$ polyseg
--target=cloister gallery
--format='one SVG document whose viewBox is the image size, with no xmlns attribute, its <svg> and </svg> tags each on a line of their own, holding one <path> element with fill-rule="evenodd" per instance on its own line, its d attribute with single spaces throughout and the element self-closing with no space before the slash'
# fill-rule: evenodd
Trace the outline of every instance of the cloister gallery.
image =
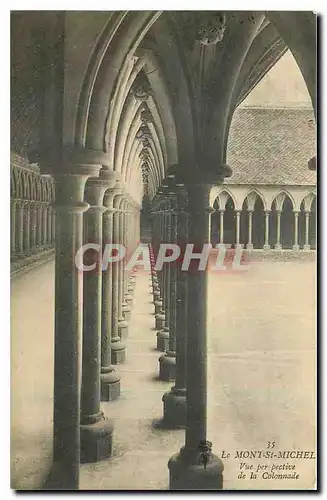
<svg viewBox="0 0 327 500">
<path fill-rule="evenodd" d="M 163 398 L 163 418 L 169 428 L 185 428 L 185 443 L 181 450 L 172 449 L 167 471 L 170 489 L 223 489 L 223 465 L 207 435 L 207 271 L 186 271 L 167 263 L 160 272 L 153 267 L 161 243 L 192 244 L 199 249 L 206 244 L 240 246 L 271 258 L 311 258 L 316 247 L 316 128 L 316 17 L 311 12 L 91 11 L 28 11 L 11 13 L 11 268 L 13 280 L 37 266 L 55 258 L 54 340 L 53 393 L 53 456 L 45 484 L 39 485 L 40 489 L 79 489 L 80 463 L 96 462 L 111 457 L 115 431 L 110 415 L 102 411 L 102 402 L 112 402 L 121 396 L 121 382 L 118 368 L 126 359 L 126 344 L 138 270 L 124 268 L 122 262 L 88 274 L 78 271 L 73 258 L 83 243 L 122 244 L 132 253 L 140 241 L 148 243 L 152 268 L 151 277 L 158 351 L 162 352 L 158 377 L 175 383 Z M 245 106 L 248 96 L 287 52 L 295 60 L 311 99 L 310 107 Z"/>
</svg>

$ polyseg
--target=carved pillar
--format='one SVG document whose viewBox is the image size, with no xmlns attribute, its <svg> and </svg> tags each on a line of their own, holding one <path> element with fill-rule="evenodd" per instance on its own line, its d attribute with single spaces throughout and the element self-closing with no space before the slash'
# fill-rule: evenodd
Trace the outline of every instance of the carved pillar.
<svg viewBox="0 0 327 500">
<path fill-rule="evenodd" d="M 159 358 L 159 379 L 167 381 L 171 381 L 175 379 L 176 371 L 176 308 L 177 266 L 176 262 L 166 263 L 169 268 L 169 279 L 168 284 L 169 292 L 168 296 L 169 320 L 168 328 L 169 332 L 168 349 L 165 354 Z M 177 215 L 176 210 L 177 206 L 176 201 L 176 193 L 171 192 L 168 196 L 168 212 L 170 221 L 169 222 L 169 243 L 177 245 Z"/>
<path fill-rule="evenodd" d="M 131 256 L 132 245 L 130 237 L 131 233 L 130 220 L 130 205 L 128 201 L 125 201 L 124 205 L 123 222 L 123 244 L 126 250 L 125 258 L 123 264 L 123 282 L 122 301 L 123 299 L 122 308 L 122 315 L 126 325 L 124 332 L 124 338 L 127 338 L 128 332 L 128 328 L 127 323 L 130 319 L 131 315 L 131 308 L 132 298 L 127 289 L 128 287 L 129 277 L 128 273 L 125 269 L 126 265 L 129 260 Z"/>
<path fill-rule="evenodd" d="M 20 255 L 24 254 L 23 253 L 24 245 L 23 241 L 24 229 L 24 206 L 25 202 L 21 200 L 20 199 L 17 203 L 16 208 L 16 253 Z"/>
<path fill-rule="evenodd" d="M 309 251 L 310 250 L 309 237 L 309 225 L 310 211 L 305 211 L 305 243 L 303 248 L 305 251 Z"/>
<path fill-rule="evenodd" d="M 263 248 L 264 250 L 268 250 L 270 249 L 269 240 L 269 219 L 270 211 L 266 210 L 268 211 L 265 211 L 265 242 Z"/>
<path fill-rule="evenodd" d="M 87 178 L 96 176 L 100 169 L 100 165 L 86 165 L 83 160 L 83 164 L 73 165 L 67 165 L 69 171 L 56 174 L 56 203 L 57 215 L 55 269 L 55 322 L 54 385 L 54 444 L 53 449 L 55 469 L 60 480 L 60 489 L 71 490 L 78 489 L 80 453 L 80 409 L 81 387 L 81 351 L 83 320 L 83 272 L 78 267 L 76 261 L 76 254 L 83 242 L 82 233 L 83 214 L 88 208 L 88 204 L 84 202 L 84 189 Z"/>
<path fill-rule="evenodd" d="M 55 206 L 52 206 L 52 221 L 51 225 L 52 233 L 52 242 L 55 243 L 56 237 L 56 211 Z"/>
<path fill-rule="evenodd" d="M 294 211 L 294 243 L 292 249 L 296 251 L 300 250 L 299 249 L 298 240 L 298 227 L 299 213 L 298 211 Z"/>
<path fill-rule="evenodd" d="M 248 239 L 247 248 L 248 250 L 252 250 L 253 249 L 252 236 L 252 232 L 253 212 L 252 210 L 248 210 Z"/>
<path fill-rule="evenodd" d="M 27 201 L 24 204 L 23 209 L 24 213 L 23 220 L 23 250 L 25 254 L 28 254 L 30 250 L 30 203 L 31 202 Z"/>
<path fill-rule="evenodd" d="M 12 201 L 11 199 L 11 257 L 14 257 L 16 253 L 16 210 L 17 200 L 13 199 Z"/>
<path fill-rule="evenodd" d="M 42 246 L 46 246 L 47 242 L 47 221 L 48 223 L 47 215 L 48 205 L 47 203 L 43 203 L 42 206 Z"/>
<path fill-rule="evenodd" d="M 37 212 L 36 219 L 36 243 L 39 248 L 42 246 L 42 220 L 43 222 L 42 213 L 42 209 L 43 203 L 41 202 L 37 202 L 36 208 Z"/>
<path fill-rule="evenodd" d="M 90 264 L 96 267 L 92 270 L 84 271 L 83 303 L 84 307 L 83 322 L 83 353 L 82 376 L 81 407 L 81 462 L 95 462 L 110 456 L 112 452 L 112 440 L 113 424 L 105 418 L 103 413 L 100 409 L 100 383 L 101 349 L 102 274 L 102 215 L 105 210 L 103 206 L 103 198 L 105 190 L 113 186 L 115 179 L 111 171 L 101 171 L 99 178 L 90 178 L 87 182 L 85 190 L 85 198 L 91 207 L 84 214 L 84 244 L 96 244 L 101 250 L 88 250 Z"/>
<path fill-rule="evenodd" d="M 182 270 L 182 263 L 187 241 L 188 216 L 186 211 L 187 207 L 187 195 L 183 185 L 177 183 L 177 243 L 181 251 L 181 257 L 178 261 L 176 271 L 177 275 L 176 280 L 177 284 L 176 291 L 176 369 L 175 384 L 170 391 L 165 393 L 162 397 L 164 409 L 164 421 L 168 426 L 176 428 L 185 427 L 186 419 L 186 352 L 187 330 L 187 272 Z"/>
<path fill-rule="evenodd" d="M 47 209 L 47 238 L 46 243 L 49 247 L 51 245 L 52 227 L 52 210 L 53 210 L 51 205 L 49 205 Z"/>
<path fill-rule="evenodd" d="M 169 298 L 170 294 L 169 286 L 170 282 L 170 268 L 168 263 L 164 263 L 162 268 L 161 277 L 161 281 L 163 309 L 163 314 L 161 318 L 156 317 L 156 327 L 160 329 L 160 324 L 157 320 L 163 319 L 163 327 L 157 334 L 157 350 L 164 352 L 169 349 L 169 332 L 170 310 Z M 170 214 L 168 208 L 168 202 L 166 196 L 163 198 L 162 209 L 162 243 L 169 243 L 170 235 Z"/>
<path fill-rule="evenodd" d="M 276 250 L 281 250 L 282 248 L 280 241 L 281 231 L 281 210 L 276 210 L 277 224 L 276 244 L 275 247 Z"/>
<path fill-rule="evenodd" d="M 105 270 L 103 268 L 102 293 L 102 310 L 101 333 L 101 401 L 111 401 L 120 397 L 120 377 L 113 366 L 111 356 L 112 328 L 112 271 L 113 267 L 110 262 Z M 105 252 L 106 245 L 108 245 L 108 251 L 113 242 L 113 215 L 114 211 L 113 204 L 113 200 L 117 191 L 114 187 L 107 191 L 104 197 L 104 206 L 107 208 L 103 215 L 103 247 Z"/>
<path fill-rule="evenodd" d="M 112 265 L 112 332 L 111 345 L 112 363 L 115 364 L 124 363 L 126 355 L 124 343 L 121 340 L 118 329 L 119 313 L 119 262 L 113 262 Z M 120 231 L 119 227 L 120 217 L 120 207 L 121 194 L 116 194 L 114 198 L 113 228 L 113 244 L 120 244 Z"/>
<path fill-rule="evenodd" d="M 240 210 L 236 210 L 236 246 L 240 246 L 240 218 L 241 212 Z"/>
<path fill-rule="evenodd" d="M 31 241 L 30 239 L 31 244 L 31 248 L 34 250 L 36 246 L 36 240 L 37 220 L 37 207 L 36 203 L 33 203 L 32 207 L 31 205 L 30 220 L 31 220 L 30 231 Z"/>
<path fill-rule="evenodd" d="M 219 458 L 211 453 L 211 447 L 207 439 L 207 299 L 207 270 L 198 270 L 198 262 L 193 265 L 189 266 L 187 290 L 187 371 L 186 382 L 187 396 L 185 445 L 180 452 L 172 457 L 168 464 L 170 472 L 170 490 L 186 490 L 221 489 L 223 466 Z M 211 185 L 199 183 L 195 183 L 187 186 L 189 214 L 189 243 L 193 243 L 195 252 L 202 252 L 210 240 L 209 227 L 209 218 L 212 210 L 209 204 L 209 196 Z M 208 462 L 204 468 L 203 461 L 203 450 L 209 450 Z"/>
<path fill-rule="evenodd" d="M 219 245 L 224 246 L 224 215 L 225 209 L 219 209 L 220 217 L 220 230 L 219 241 Z"/>
<path fill-rule="evenodd" d="M 125 258 L 119 261 L 118 264 L 119 269 L 118 272 L 118 298 L 118 334 L 121 340 L 125 340 L 128 335 L 128 324 L 124 317 L 123 310 L 126 305 L 124 302 L 125 273 Z M 125 214 L 126 200 L 122 198 L 120 203 L 119 220 L 119 242 L 126 250 L 125 241 Z"/>
</svg>

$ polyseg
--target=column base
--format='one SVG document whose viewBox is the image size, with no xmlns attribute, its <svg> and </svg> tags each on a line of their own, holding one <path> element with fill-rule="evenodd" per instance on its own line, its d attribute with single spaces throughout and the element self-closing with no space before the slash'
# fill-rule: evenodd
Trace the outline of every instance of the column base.
<svg viewBox="0 0 327 500">
<path fill-rule="evenodd" d="M 168 426 L 172 428 L 185 428 L 186 424 L 186 388 L 178 389 L 172 387 L 170 391 L 165 393 L 162 398 L 164 410 L 164 414 L 163 418 L 164 422 Z"/>
<path fill-rule="evenodd" d="M 155 315 L 160 314 L 160 312 L 162 309 L 163 304 L 162 301 L 157 301 L 154 303 L 155 309 L 154 313 Z"/>
<path fill-rule="evenodd" d="M 101 390 L 101 401 L 106 401 L 104 402 L 112 401 L 120 397 L 120 377 L 115 370 L 113 366 L 105 369 L 106 371 L 101 372 L 100 376 Z"/>
<path fill-rule="evenodd" d="M 168 350 L 169 344 L 169 332 L 165 330 L 160 330 L 162 331 L 157 332 L 157 350 L 161 351 L 159 352 L 164 352 Z"/>
<path fill-rule="evenodd" d="M 275 250 L 282 250 L 282 245 L 280 244 L 276 244 L 274 247 Z"/>
<path fill-rule="evenodd" d="M 127 339 L 128 335 L 128 324 L 126 320 L 120 320 L 118 323 L 118 334 L 121 339 L 122 340 L 123 340 Z"/>
<path fill-rule="evenodd" d="M 253 250 L 253 248 L 254 248 L 252 243 L 250 243 L 246 245 L 246 249 L 249 250 Z"/>
<path fill-rule="evenodd" d="M 128 306 L 131 306 L 133 302 L 133 298 L 131 294 L 127 292 L 125 295 L 124 301 L 125 301 Z"/>
<path fill-rule="evenodd" d="M 162 330 L 164 328 L 165 322 L 165 315 L 162 313 L 160 313 L 155 316 L 155 328 L 158 330 Z"/>
<path fill-rule="evenodd" d="M 81 463 L 97 462 L 111 456 L 112 454 L 112 444 L 113 424 L 103 416 L 98 422 L 86 425 L 80 425 L 81 459 L 80 457 Z"/>
<path fill-rule="evenodd" d="M 122 311 L 123 313 L 124 321 L 128 322 L 130 320 L 131 316 L 131 309 L 130 305 L 125 305 L 127 306 L 123 306 Z M 119 328 L 119 325 L 118 326 Z"/>
<path fill-rule="evenodd" d="M 160 296 L 160 291 L 158 290 L 154 290 L 153 293 L 153 303 L 154 303 L 159 300 Z"/>
<path fill-rule="evenodd" d="M 311 249 L 310 245 L 304 245 L 303 248 L 304 251 L 310 251 Z"/>
<path fill-rule="evenodd" d="M 298 245 L 293 245 L 292 250 L 295 251 L 299 251 L 300 249 L 299 245 L 297 244 Z"/>
<path fill-rule="evenodd" d="M 219 458 L 215 455 L 211 454 L 208 462 L 205 467 L 202 461 L 200 453 L 195 453 L 191 461 L 182 451 L 172 456 L 168 463 L 169 473 L 170 471 L 169 484 L 169 490 L 223 490 L 223 464 Z"/>
<path fill-rule="evenodd" d="M 159 359 L 159 376 L 160 380 L 165 381 L 174 381 L 176 376 L 176 353 L 168 350 L 165 354 L 161 355 Z"/>
<path fill-rule="evenodd" d="M 263 245 L 263 250 L 270 250 L 271 246 L 270 248 L 270 245 L 265 245 L 267 244 Z"/>
<path fill-rule="evenodd" d="M 125 346 L 122 342 L 118 341 L 111 344 L 111 354 L 112 364 L 116 365 L 117 364 L 121 364 L 125 362 L 126 356 L 126 348 Z"/>
</svg>

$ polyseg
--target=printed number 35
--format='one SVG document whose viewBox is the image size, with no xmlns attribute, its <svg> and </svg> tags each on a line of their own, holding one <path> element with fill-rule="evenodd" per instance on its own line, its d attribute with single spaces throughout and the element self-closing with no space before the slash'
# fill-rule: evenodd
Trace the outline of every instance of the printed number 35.
<svg viewBox="0 0 327 500">
<path fill-rule="evenodd" d="M 267 446 L 267 448 L 274 448 L 275 446 L 275 441 L 268 441 Z"/>
</svg>

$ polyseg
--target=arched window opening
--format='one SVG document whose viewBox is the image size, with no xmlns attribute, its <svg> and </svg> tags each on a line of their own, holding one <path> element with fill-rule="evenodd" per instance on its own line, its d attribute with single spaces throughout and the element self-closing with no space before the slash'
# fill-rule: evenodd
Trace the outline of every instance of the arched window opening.
<svg viewBox="0 0 327 500">
<path fill-rule="evenodd" d="M 305 218 L 304 201 L 303 199 L 300 206 L 300 210 L 298 218 L 298 244 L 301 250 L 302 248 L 303 250 L 305 243 Z"/>
<path fill-rule="evenodd" d="M 214 210 L 214 211 L 211 215 L 211 243 L 213 247 L 219 243 L 220 223 L 220 216 L 218 200 L 216 199 L 213 206 Z"/>
<path fill-rule="evenodd" d="M 292 202 L 288 196 L 286 196 L 283 203 L 282 207 L 281 218 L 281 244 L 283 249 L 292 249 L 293 245 L 294 237 L 294 219 L 293 206 Z"/>
<path fill-rule="evenodd" d="M 248 210 L 247 199 L 245 199 L 242 206 L 242 210 L 240 216 L 240 243 L 244 248 L 248 241 L 248 235 L 249 237 L 248 231 L 249 221 Z"/>
<path fill-rule="evenodd" d="M 278 228 L 277 214 L 276 205 L 276 201 L 274 200 L 271 206 L 271 209 L 269 217 L 269 244 L 271 248 L 279 249 L 278 242 L 278 234 L 277 236 Z"/>
<path fill-rule="evenodd" d="M 226 203 L 225 207 L 224 220 L 224 242 L 233 246 L 234 248 L 236 241 L 236 217 L 235 206 L 232 198 L 229 196 Z"/>
<path fill-rule="evenodd" d="M 253 220 L 253 247 L 256 249 L 262 249 L 264 244 L 265 225 L 265 221 L 264 206 L 262 201 L 260 197 L 257 197 L 254 205 Z"/>
</svg>

